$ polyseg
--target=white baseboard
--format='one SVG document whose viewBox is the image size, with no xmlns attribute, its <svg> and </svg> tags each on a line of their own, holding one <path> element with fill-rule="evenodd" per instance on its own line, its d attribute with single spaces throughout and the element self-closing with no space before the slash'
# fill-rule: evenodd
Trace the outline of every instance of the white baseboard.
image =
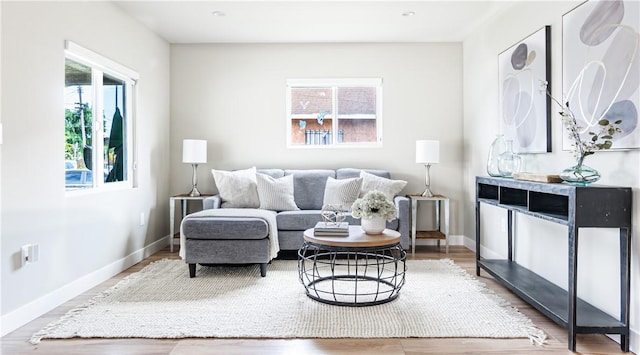
<svg viewBox="0 0 640 355">
<path fill-rule="evenodd" d="M 640 332 L 636 330 L 632 329 L 630 329 L 630 351 L 636 354 L 640 353 Z"/>
<path fill-rule="evenodd" d="M 169 242 L 169 236 L 167 236 L 114 262 L 84 276 L 17 309 L 2 316 L 0 324 L 0 336 L 3 336 L 13 331 L 48 312 L 75 297 L 107 280 L 167 246 Z"/>
<path fill-rule="evenodd" d="M 630 352 L 636 354 L 638 353 L 638 349 L 640 349 L 640 333 L 634 330 L 635 329 L 630 329 Z M 607 337 L 611 339 L 617 343 L 620 344 L 620 336 L 618 335 L 607 335 Z"/>
<path fill-rule="evenodd" d="M 469 249 L 475 252 L 475 246 L 476 244 L 475 239 L 470 238 L 465 236 L 463 242 L 464 246 L 465 246 Z"/>
<path fill-rule="evenodd" d="M 448 237 L 448 241 L 450 246 L 455 245 L 464 245 L 464 241 L 465 237 L 462 235 L 451 235 L 449 236 Z M 416 239 L 416 245 L 436 245 L 437 241 L 435 240 L 420 239 Z M 443 240 L 440 243 L 441 247 L 445 244 Z"/>
<path fill-rule="evenodd" d="M 501 259 L 506 257 L 504 256 L 499 254 L 483 246 L 481 246 L 481 254 L 483 258 L 492 259 Z M 466 247 L 475 253 L 476 248 L 476 244 L 475 239 L 467 238 L 469 237 L 464 237 L 464 241 L 463 242 Z"/>
</svg>

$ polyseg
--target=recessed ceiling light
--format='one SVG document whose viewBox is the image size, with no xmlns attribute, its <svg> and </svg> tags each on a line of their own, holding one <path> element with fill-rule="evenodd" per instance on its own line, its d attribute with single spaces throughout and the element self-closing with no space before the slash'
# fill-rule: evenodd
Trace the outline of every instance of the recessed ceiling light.
<svg viewBox="0 0 640 355">
<path fill-rule="evenodd" d="M 413 11 L 407 11 L 402 13 L 402 16 L 407 17 L 414 16 L 415 14 L 415 12 Z"/>
<path fill-rule="evenodd" d="M 213 14 L 211 15 L 218 17 L 223 17 L 227 15 L 222 11 L 215 11 L 211 13 Z"/>
</svg>

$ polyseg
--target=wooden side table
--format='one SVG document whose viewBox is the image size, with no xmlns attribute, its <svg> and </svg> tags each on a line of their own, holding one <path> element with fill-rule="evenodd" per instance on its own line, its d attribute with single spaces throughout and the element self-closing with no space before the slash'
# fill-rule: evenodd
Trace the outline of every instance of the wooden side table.
<svg viewBox="0 0 640 355">
<path fill-rule="evenodd" d="M 171 238 L 170 247 L 170 252 L 173 252 L 173 247 L 175 235 L 175 201 L 178 200 L 181 202 L 181 208 L 182 212 L 181 216 L 181 220 L 186 216 L 188 207 L 188 201 L 201 201 L 202 205 L 204 203 L 204 199 L 213 195 L 209 194 L 198 196 L 191 196 L 188 194 L 178 194 L 170 197 L 170 234 Z"/>
<path fill-rule="evenodd" d="M 411 231 L 412 241 L 411 245 L 412 249 L 412 254 L 415 254 L 416 239 L 424 239 L 437 240 L 438 246 L 440 246 L 440 240 L 445 240 L 445 250 L 448 256 L 449 214 L 449 198 L 442 195 L 435 195 L 432 197 L 427 197 L 420 195 L 409 195 L 407 196 L 411 201 Z M 421 201 L 431 201 L 435 202 L 436 212 L 436 226 L 435 230 L 417 231 L 417 216 L 418 202 Z M 444 216 L 442 216 L 442 210 L 444 210 Z"/>
</svg>

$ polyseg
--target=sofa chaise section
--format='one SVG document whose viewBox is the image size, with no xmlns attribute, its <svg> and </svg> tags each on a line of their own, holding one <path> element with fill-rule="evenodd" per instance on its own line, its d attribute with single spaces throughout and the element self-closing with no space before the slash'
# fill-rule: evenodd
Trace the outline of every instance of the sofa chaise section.
<svg viewBox="0 0 640 355">
<path fill-rule="evenodd" d="M 185 237 L 185 249 L 184 260 L 189 266 L 190 278 L 195 277 L 196 269 L 196 264 L 259 264 L 262 277 L 266 276 L 266 266 L 271 261 L 269 243 L 269 226 L 265 219 L 258 217 L 234 217 L 230 216 L 218 217 L 195 213 L 184 220 L 181 230 Z"/>
<path fill-rule="evenodd" d="M 266 272 L 266 264 L 270 261 L 268 243 L 269 228 L 265 221 L 258 218 L 223 217 L 204 217 L 196 219 L 191 219 L 192 213 L 183 222 L 183 232 L 186 238 L 184 259 L 194 271 L 195 264 L 244 263 L 260 263 L 263 276 Z M 336 170 L 322 169 L 300 169 L 296 170 L 280 169 L 258 169 L 257 172 L 277 179 L 293 174 L 293 190 L 294 200 L 299 210 L 275 211 L 275 217 L 279 250 L 296 251 L 304 245 L 303 233 L 305 229 L 313 228 L 318 221 L 322 220 L 321 213 L 328 179 L 350 179 L 360 177 L 361 171 L 390 180 L 390 172 L 382 170 L 366 170 L 351 168 L 345 168 Z M 408 248 L 410 241 L 410 206 L 408 197 L 397 195 L 393 198 L 398 210 L 398 217 L 387 223 L 387 228 L 400 232 L 402 248 Z M 203 200 L 204 211 L 211 209 L 225 209 L 223 200 L 219 194 Z M 349 225 L 359 225 L 361 220 L 353 218 L 349 212 L 345 212 Z M 246 208 L 247 212 L 254 211 L 254 208 Z"/>
</svg>

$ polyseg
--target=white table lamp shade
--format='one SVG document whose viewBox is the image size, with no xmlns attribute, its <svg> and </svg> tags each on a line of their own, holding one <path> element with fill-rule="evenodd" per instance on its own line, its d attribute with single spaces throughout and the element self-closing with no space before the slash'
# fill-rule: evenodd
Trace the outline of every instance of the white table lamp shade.
<svg viewBox="0 0 640 355">
<path fill-rule="evenodd" d="M 429 164 L 439 163 L 439 141 L 435 140 L 416 140 L 416 163 Z"/>
<path fill-rule="evenodd" d="M 183 157 L 182 159 L 183 163 L 193 163 L 191 164 L 206 163 L 207 161 L 207 140 L 202 140 L 184 139 L 183 142 Z"/>
</svg>

